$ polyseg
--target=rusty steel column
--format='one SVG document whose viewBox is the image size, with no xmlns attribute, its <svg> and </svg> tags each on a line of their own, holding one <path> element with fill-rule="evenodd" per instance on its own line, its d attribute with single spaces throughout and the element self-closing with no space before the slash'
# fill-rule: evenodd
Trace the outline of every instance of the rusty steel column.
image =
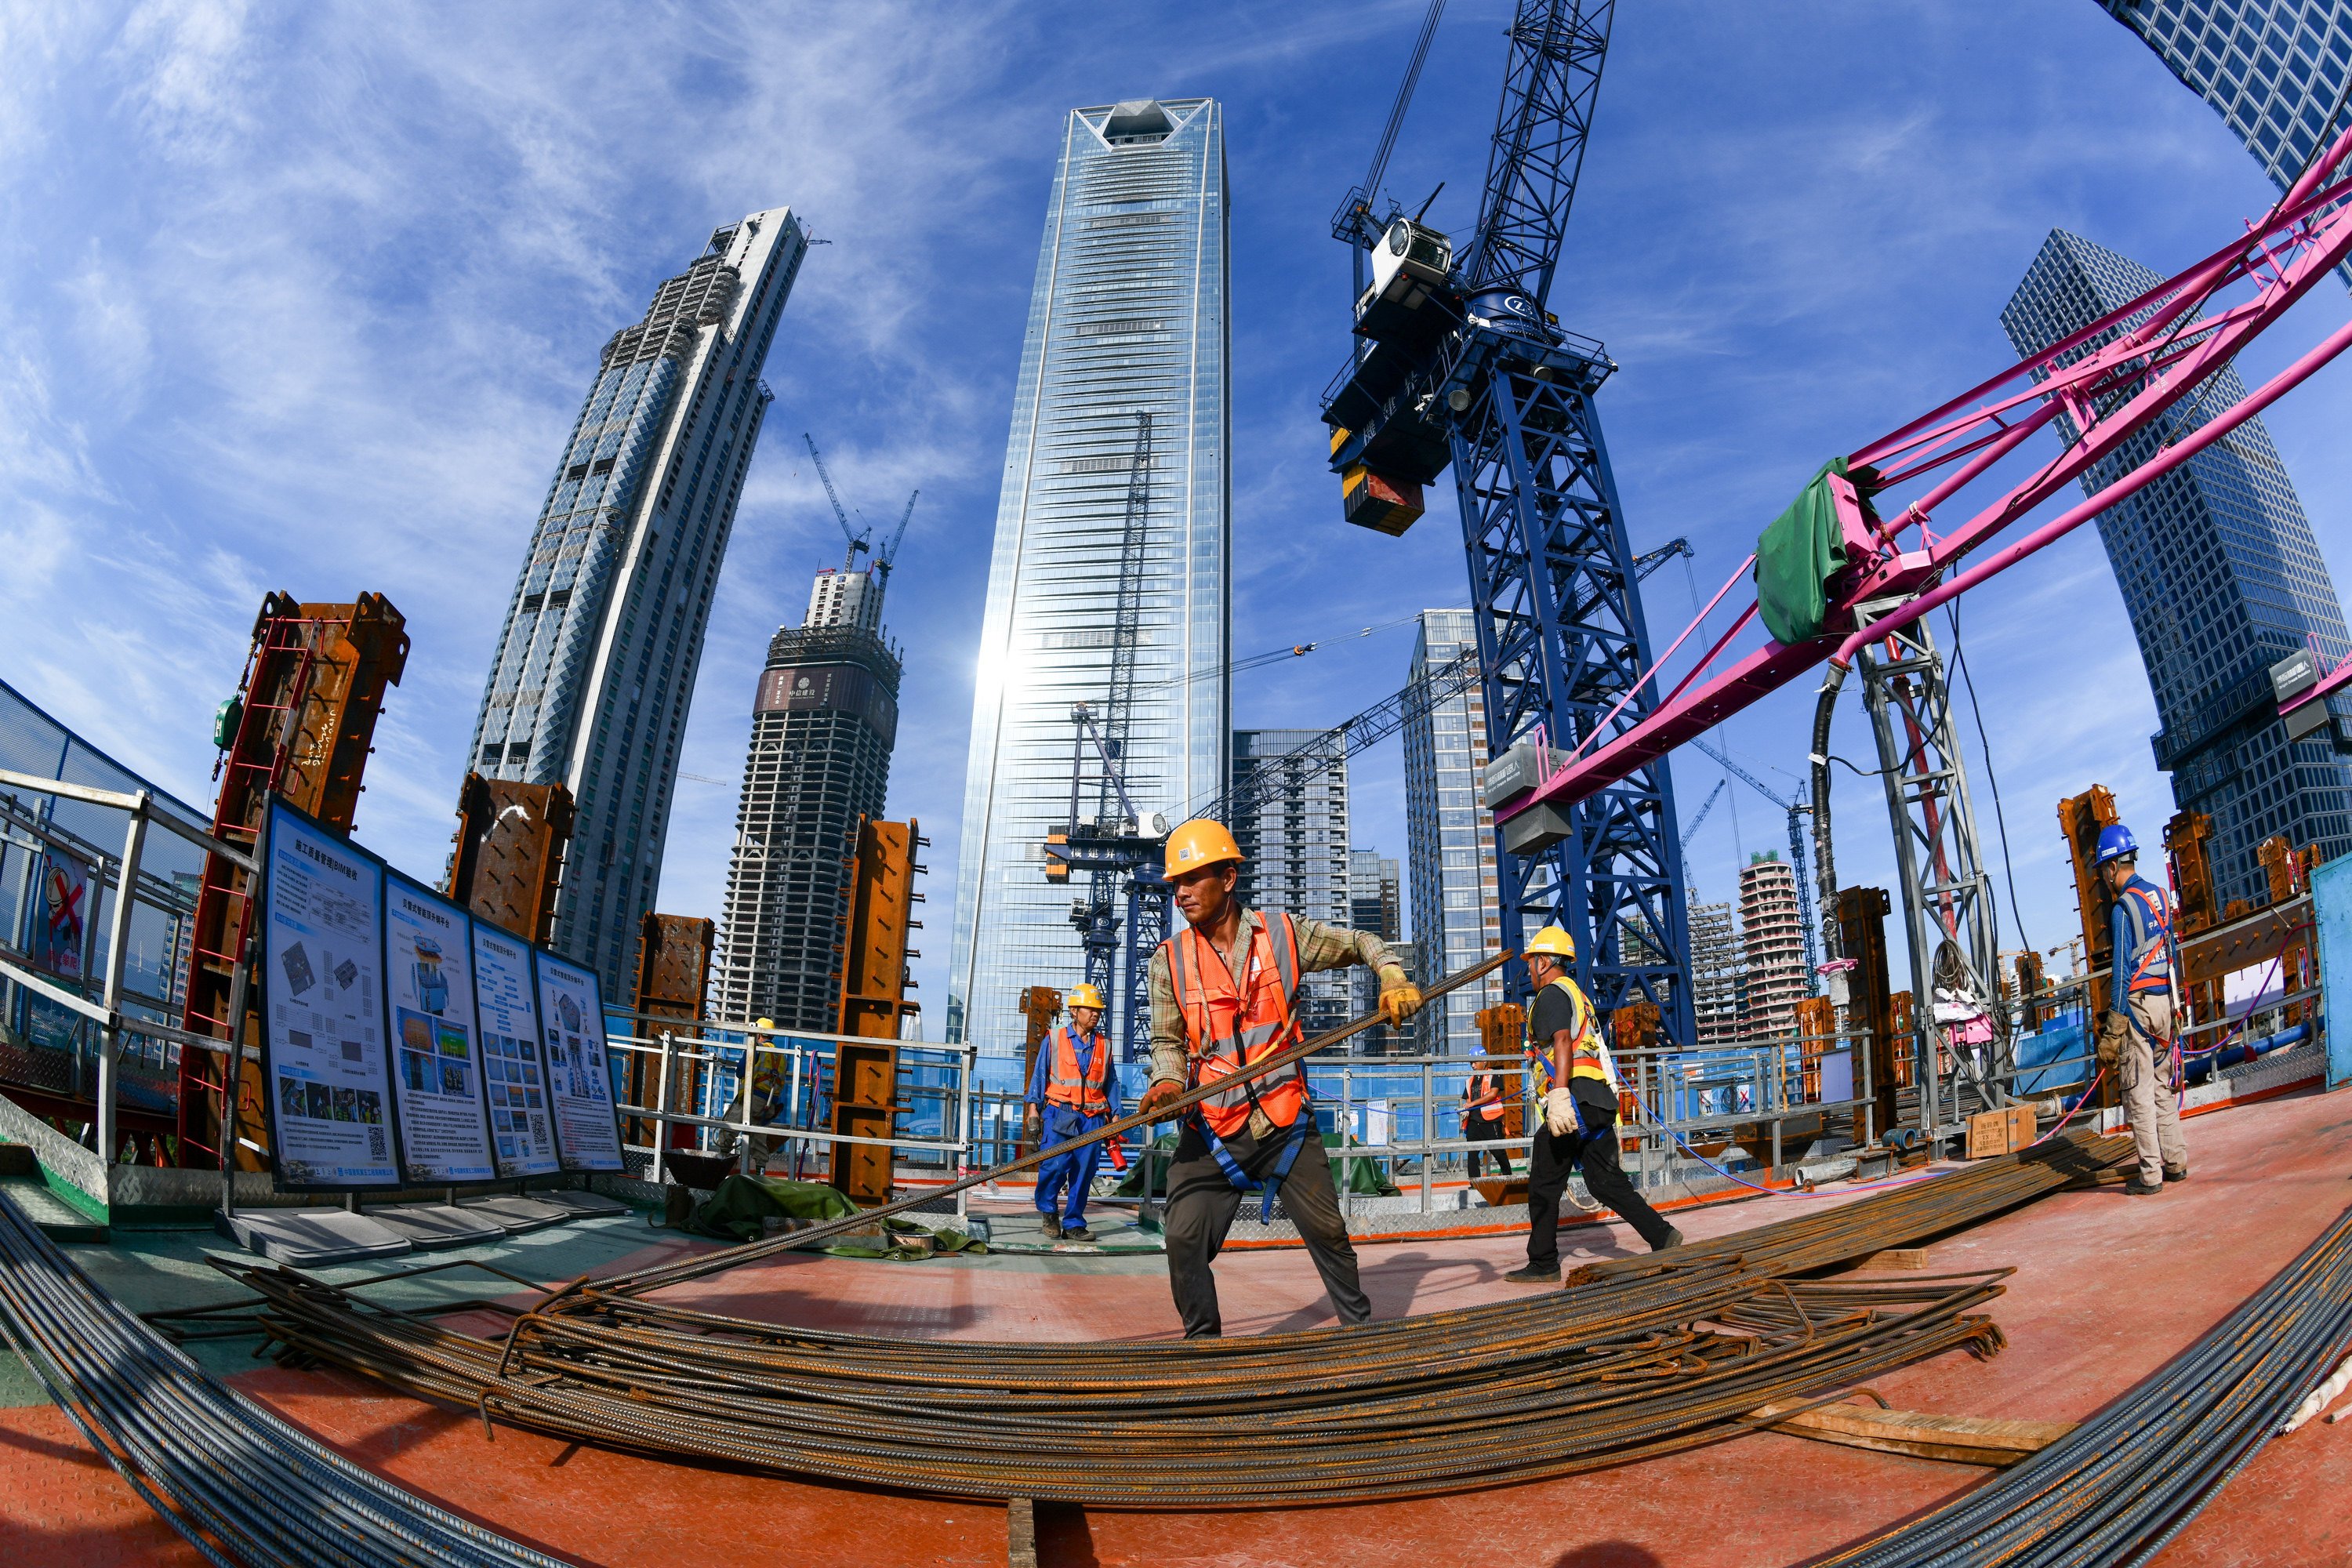
<svg viewBox="0 0 2352 1568">
<path fill-rule="evenodd" d="M 647 912 L 641 921 L 640 951 L 633 1002 L 642 1029 L 656 1026 L 647 1020 L 660 1020 L 680 1034 L 699 1035 L 716 927 L 710 920 Z M 626 1070 L 625 1096 L 630 1104 L 647 1106 L 667 1088 L 664 1108 L 674 1110 L 693 1108 L 701 1081 L 702 1063 L 678 1062 L 670 1070 L 667 1085 L 660 1084 L 644 1052 L 631 1051 Z M 625 1141 L 652 1145 L 660 1125 L 638 1117 L 632 1120 Z M 658 1141 L 667 1148 L 690 1148 L 696 1142 L 690 1129 L 671 1124 Z"/>
<path fill-rule="evenodd" d="M 873 1043 L 837 1045 L 832 1125 L 835 1135 L 887 1140 L 894 1134 L 899 1110 L 895 1099 L 900 1020 L 917 1009 L 904 998 L 911 982 L 907 971 L 910 933 L 921 924 L 912 917 L 915 876 L 924 868 L 914 860 L 915 850 L 925 845 L 917 822 L 896 823 L 860 818 L 852 854 L 847 860 L 839 1033 Z M 873 1205 L 889 1202 L 894 1189 L 894 1151 L 886 1143 L 833 1144 L 829 1181 L 856 1203 Z"/>
<path fill-rule="evenodd" d="M 1874 1106 L 1871 1119 L 1857 1111 L 1852 1135 L 1859 1142 L 1871 1131 L 1882 1142 L 1898 1120 L 1896 1065 L 1900 1058 L 1894 1017 L 1885 920 L 1892 906 L 1886 891 L 1876 888 L 1852 887 L 1840 889 L 1835 912 L 1839 930 L 1841 955 L 1856 963 L 1849 979 L 1848 1027 L 1867 1030 L 1866 1049 Z M 1874 1128 L 1866 1124 L 1874 1117 Z"/>
<path fill-rule="evenodd" d="M 2212 834 L 2211 819 L 2205 814 L 2183 810 L 2171 818 L 2164 830 L 2164 844 L 2171 871 L 2172 889 L 2177 900 L 2176 934 L 2184 941 L 2222 923 L 2220 901 L 2215 891 L 2207 844 Z M 2188 1016 L 2182 1023 L 2206 1023 L 2221 1017 L 2222 1011 L 2221 988 L 2214 982 L 2190 985 L 2185 975 L 2175 977 Z"/>
<path fill-rule="evenodd" d="M 447 892 L 455 902 L 527 942 L 544 945 L 550 939 L 563 858 L 576 816 L 571 793 L 563 784 L 533 784 L 506 780 L 488 780 L 470 772 L 460 790 L 459 824 Z"/>
<path fill-rule="evenodd" d="M 2086 1042 L 2094 1040 L 2108 1004 L 2108 973 L 2112 963 L 2108 928 L 2110 899 L 2095 867 L 2096 844 L 2101 829 L 2120 820 L 2112 793 L 2104 785 L 2095 784 L 2084 794 L 2060 801 L 2057 808 L 2062 832 L 2070 850 L 2083 942 L 2084 1026 Z M 2119 1087 L 2110 1073 L 2100 1081 L 2098 1105 L 2110 1108 L 2121 1103 Z"/>
<path fill-rule="evenodd" d="M 2042 960 L 2039 953 L 2028 950 L 2019 953 L 2015 960 L 2015 975 L 2019 999 L 2021 1032 L 2034 1032 L 2040 1029 L 2042 1020 L 2041 998 L 2044 984 Z"/>
<path fill-rule="evenodd" d="M 1034 1077 L 1038 1051 L 1060 1016 L 1063 1005 L 1062 992 L 1050 986 L 1034 985 L 1023 989 L 1018 1004 L 1025 1017 L 1024 1064 L 1021 1079 L 1023 1094 Z M 1033 1151 L 1024 1135 L 1016 1142 L 1016 1157 L 1024 1157 Z"/>
<path fill-rule="evenodd" d="M 268 595 L 257 620 L 238 694 L 224 710 L 214 834 L 243 847 L 256 844 L 269 796 L 276 794 L 341 835 L 350 832 L 384 689 L 399 681 L 410 646 L 402 615 L 382 595 L 363 593 L 353 605 L 299 604 L 286 594 Z M 247 875 L 224 858 L 211 856 L 200 880 L 187 963 L 181 1026 L 189 1032 L 259 1047 L 259 989 L 248 995 L 243 1021 L 228 1020 L 237 954 L 245 949 L 253 912 Z M 266 1159 L 250 1149 L 222 1152 L 224 1059 L 201 1049 L 182 1052 L 177 1100 L 178 1157 L 183 1166 L 266 1169 Z M 249 1123 L 265 1144 L 268 1100 L 258 1063 L 247 1061 L 239 1074 L 240 1123 Z"/>
</svg>

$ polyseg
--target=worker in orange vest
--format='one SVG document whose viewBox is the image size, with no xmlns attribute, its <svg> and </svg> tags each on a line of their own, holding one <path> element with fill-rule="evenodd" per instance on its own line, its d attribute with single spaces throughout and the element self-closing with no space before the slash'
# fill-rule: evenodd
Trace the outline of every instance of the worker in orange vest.
<svg viewBox="0 0 2352 1568">
<path fill-rule="evenodd" d="M 1377 936 L 1311 920 L 1247 909 L 1234 896 L 1244 856 L 1224 825 L 1198 818 L 1180 826 L 1167 841 L 1164 869 L 1187 925 L 1160 946 L 1150 963 L 1151 1082 L 1138 1109 L 1149 1114 L 1189 1089 L 1214 1082 L 1301 1039 L 1294 1002 L 1304 973 L 1362 963 L 1380 974 L 1380 1011 L 1391 1026 L 1400 1026 L 1422 1006 L 1421 994 Z M 1187 1338 L 1218 1336 L 1222 1324 L 1212 1265 L 1247 1193 L 1261 1196 L 1260 1219 L 1269 1221 L 1276 1194 L 1309 1252 L 1341 1322 L 1361 1324 L 1371 1315 L 1314 1114 L 1303 1066 L 1234 1085 L 1186 1112 L 1168 1177 L 1164 1229 L 1172 1295 Z"/>
<path fill-rule="evenodd" d="M 1475 1142 L 1495 1142 L 1505 1138 L 1506 1108 L 1501 1078 L 1488 1068 L 1482 1068 L 1473 1073 L 1465 1083 L 1462 1122 L 1465 1140 Z M 1497 1148 L 1487 1153 L 1503 1177 L 1510 1177 L 1512 1169 L 1507 1151 Z M 1481 1174 L 1481 1152 L 1474 1149 L 1467 1155 L 1467 1173 L 1474 1181 Z"/>
<path fill-rule="evenodd" d="M 1617 1070 L 1589 1000 L 1570 973 L 1576 953 L 1573 937 L 1554 923 L 1542 928 L 1526 943 L 1526 961 L 1536 989 L 1528 1008 L 1526 1051 L 1541 1120 L 1533 1133 L 1529 1162 L 1528 1264 L 1503 1278 L 1513 1283 L 1557 1282 L 1560 1276 L 1558 1234 L 1559 1206 L 1571 1169 L 1580 1169 L 1591 1196 L 1630 1222 L 1654 1252 L 1683 1245 L 1683 1236 L 1640 1195 L 1622 1172 L 1616 1127 L 1620 1107 Z"/>
<path fill-rule="evenodd" d="M 1069 993 L 1070 1022 L 1055 1028 L 1040 1047 L 1025 1097 L 1024 1133 L 1034 1146 L 1053 1146 L 1092 1131 L 1120 1113 L 1118 1085 L 1107 1037 L 1099 1026 L 1105 1003 L 1097 986 L 1083 982 Z M 1091 1185 L 1105 1149 L 1097 1142 L 1045 1161 L 1038 1169 L 1035 1200 L 1048 1237 L 1078 1242 L 1092 1240 L 1084 1216 Z"/>
</svg>

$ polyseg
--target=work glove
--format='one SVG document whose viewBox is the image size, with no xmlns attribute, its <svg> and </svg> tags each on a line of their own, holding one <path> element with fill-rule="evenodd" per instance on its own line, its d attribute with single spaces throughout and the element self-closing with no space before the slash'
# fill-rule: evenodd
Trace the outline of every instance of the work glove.
<svg viewBox="0 0 2352 1568">
<path fill-rule="evenodd" d="M 1034 1145 L 1039 1142 L 1042 1131 L 1042 1114 L 1034 1105 L 1024 1111 L 1023 1125 L 1024 1140 Z"/>
<path fill-rule="evenodd" d="M 2131 1034 L 2131 1024 L 2121 1011 L 2110 1007 L 2104 1015 L 2095 1045 L 2096 1062 L 2100 1069 L 2112 1073 L 2117 1068 L 2122 1050 Z"/>
<path fill-rule="evenodd" d="M 1379 1006 L 1383 1019 L 1391 1027 L 1400 1027 L 1421 1010 L 1423 1001 L 1421 990 L 1399 973 L 1395 979 L 1383 986 L 1379 998 Z"/>
<path fill-rule="evenodd" d="M 1565 1088 L 1554 1088 L 1544 1095 L 1541 1107 L 1546 1128 L 1556 1138 L 1579 1133 L 1580 1129 L 1571 1091 Z"/>
<path fill-rule="evenodd" d="M 1182 1086 L 1175 1079 L 1162 1079 L 1150 1084 L 1138 1106 L 1138 1112 L 1154 1116 L 1184 1091 Z"/>
</svg>

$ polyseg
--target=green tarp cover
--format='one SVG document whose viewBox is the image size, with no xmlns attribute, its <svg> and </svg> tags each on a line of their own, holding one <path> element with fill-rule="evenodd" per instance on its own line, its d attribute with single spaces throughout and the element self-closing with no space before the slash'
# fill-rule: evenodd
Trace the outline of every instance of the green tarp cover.
<svg viewBox="0 0 2352 1568">
<path fill-rule="evenodd" d="M 747 1242 L 761 1238 L 769 1217 L 788 1217 L 814 1224 L 856 1214 L 856 1205 L 830 1184 L 733 1173 L 726 1178 L 709 1198 L 698 1204 L 682 1228 L 722 1240 Z M 904 1259 L 957 1251 L 985 1252 L 985 1247 L 962 1232 L 946 1229 L 933 1231 L 912 1222 L 895 1218 L 882 1222 L 892 1245 L 883 1246 L 881 1237 L 848 1238 L 824 1250 L 839 1255 Z"/>
<path fill-rule="evenodd" d="M 1754 574 L 1759 614 L 1769 633 L 1783 646 L 1799 644 L 1820 634 L 1828 606 L 1823 584 L 1847 563 L 1828 475 L 1846 476 L 1846 461 L 1841 456 L 1827 463 L 1794 500 L 1763 532 L 1759 541 Z"/>
</svg>

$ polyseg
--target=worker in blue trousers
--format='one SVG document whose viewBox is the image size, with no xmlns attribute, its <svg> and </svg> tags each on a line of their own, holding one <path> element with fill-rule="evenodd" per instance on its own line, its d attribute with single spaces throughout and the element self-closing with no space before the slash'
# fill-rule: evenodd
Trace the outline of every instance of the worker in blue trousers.
<svg viewBox="0 0 2352 1568">
<path fill-rule="evenodd" d="M 2189 1172 L 2179 1113 L 2179 1061 L 2174 980 L 2179 965 L 2168 900 L 2164 891 L 2136 873 L 2137 844 L 2127 827 L 2116 823 L 2101 829 L 2095 863 L 2114 900 L 2111 910 L 2112 967 L 2107 1006 L 2096 1042 L 2100 1067 L 2115 1074 L 2135 1143 L 2138 1169 L 2124 1188 L 2131 1195 L 2153 1195 L 2167 1184 L 2186 1181 Z"/>
<path fill-rule="evenodd" d="M 1024 1136 L 1035 1147 L 1050 1147 L 1096 1130 L 1120 1114 L 1119 1089 L 1108 1039 L 1099 1026 L 1105 1005 L 1099 989 L 1090 983 L 1080 983 L 1069 994 L 1070 1023 L 1056 1027 L 1041 1045 L 1025 1097 Z M 1098 1142 L 1046 1161 L 1038 1170 L 1035 1200 L 1048 1237 L 1076 1242 L 1092 1239 L 1084 1217 L 1090 1187 L 1105 1151 Z"/>
</svg>

